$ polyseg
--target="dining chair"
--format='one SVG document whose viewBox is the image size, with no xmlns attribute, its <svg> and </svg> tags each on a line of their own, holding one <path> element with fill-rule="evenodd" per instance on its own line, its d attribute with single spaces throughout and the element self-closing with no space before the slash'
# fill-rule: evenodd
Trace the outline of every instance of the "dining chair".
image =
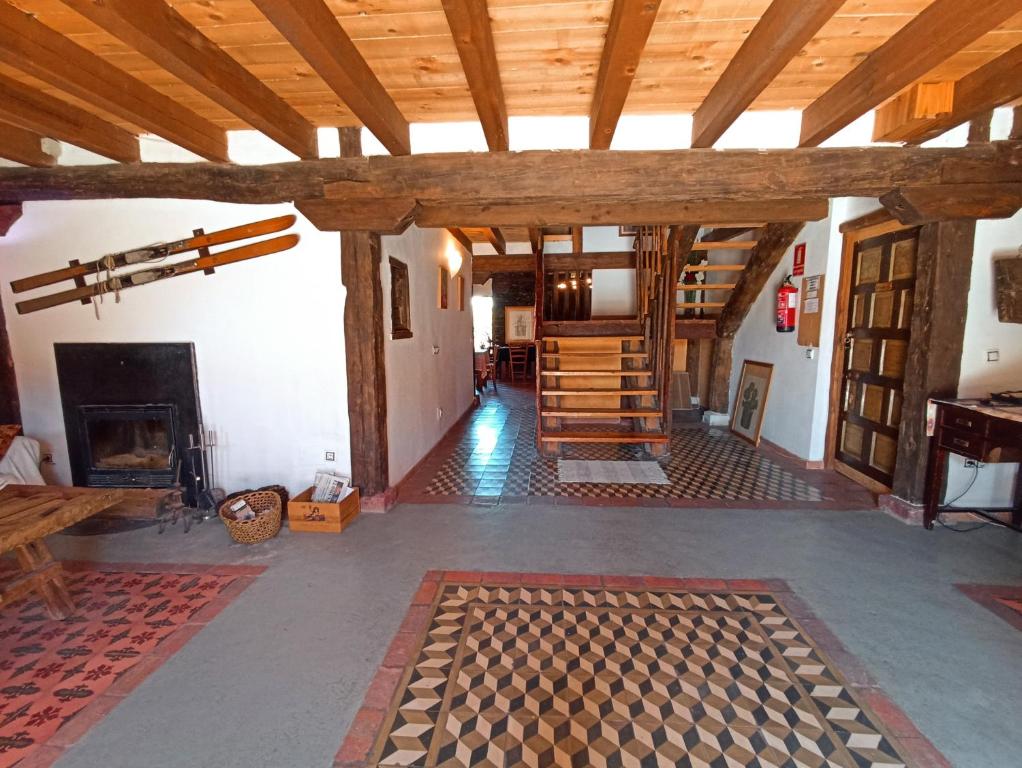
<svg viewBox="0 0 1022 768">
<path fill-rule="evenodd" d="M 523 379 L 528 378 L 528 345 L 522 344 L 510 345 L 510 372 L 512 383 L 516 378 L 516 374 L 519 373 Z"/>
</svg>

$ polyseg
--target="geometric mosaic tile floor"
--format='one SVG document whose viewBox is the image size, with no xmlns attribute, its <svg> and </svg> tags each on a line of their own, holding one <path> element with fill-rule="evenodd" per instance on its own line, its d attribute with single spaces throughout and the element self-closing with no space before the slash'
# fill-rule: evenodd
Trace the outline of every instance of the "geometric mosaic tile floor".
<svg viewBox="0 0 1022 768">
<path fill-rule="evenodd" d="M 488 389 L 479 407 L 472 411 L 464 425 L 446 438 L 402 486 L 401 497 L 406 501 L 474 500 L 480 502 L 537 497 L 584 501 L 609 500 L 622 503 L 728 505 L 751 502 L 788 506 L 826 506 L 872 507 L 873 499 L 861 487 L 831 472 L 809 471 L 780 456 L 774 456 L 735 437 L 725 428 L 710 428 L 697 424 L 675 424 L 668 456 L 659 460 L 669 484 L 558 483 L 557 459 L 540 456 L 535 445 L 536 416 L 533 384 L 515 386 L 501 384 L 497 394 Z M 564 446 L 562 458 L 571 459 L 640 461 L 653 459 L 640 445 L 572 444 Z"/>
<path fill-rule="evenodd" d="M 63 621 L 49 618 L 41 601 L 31 597 L 3 607 L 0 613 L 0 768 L 30 764 L 34 767 L 49 765 L 207 623 L 250 584 L 263 567 L 148 564 L 64 563 L 66 581 L 76 606 L 75 614 Z M 0 567 L 0 576 L 10 575 L 10 569 Z"/>
<path fill-rule="evenodd" d="M 1022 632 L 1022 586 L 985 585 L 981 584 L 960 584 L 956 587 L 975 601 L 988 609 Z"/>
<path fill-rule="evenodd" d="M 948 764 L 783 582 L 690 580 L 631 577 L 430 572 L 426 577 L 336 760 L 336 766 L 446 766 L 812 766 L 939 766 Z"/>
</svg>

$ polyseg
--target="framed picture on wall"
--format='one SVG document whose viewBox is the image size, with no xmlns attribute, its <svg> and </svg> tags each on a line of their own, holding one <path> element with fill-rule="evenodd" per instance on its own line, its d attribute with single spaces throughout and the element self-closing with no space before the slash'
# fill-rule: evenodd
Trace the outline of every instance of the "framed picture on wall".
<svg viewBox="0 0 1022 768">
<path fill-rule="evenodd" d="M 450 276 L 448 267 L 439 266 L 438 303 L 439 309 L 447 309 L 449 305 L 449 292 Z"/>
<path fill-rule="evenodd" d="M 459 311 L 464 311 L 466 308 L 465 279 L 463 275 L 458 275 L 455 279 L 455 285 L 457 293 L 457 302 Z"/>
<path fill-rule="evenodd" d="M 505 306 L 505 343 L 509 345 L 530 343 L 534 341 L 535 306 Z"/>
<path fill-rule="evenodd" d="M 412 337 L 410 307 L 410 288 L 408 268 L 406 264 L 394 258 L 389 259 L 391 275 L 391 318 L 392 324 L 391 339 L 406 339 Z"/>
<path fill-rule="evenodd" d="M 625 226 L 619 226 L 619 237 L 633 237 L 638 236 L 639 232 L 639 227 L 632 225 Z"/>
<path fill-rule="evenodd" d="M 744 360 L 730 425 L 731 431 L 754 445 L 758 445 L 771 382 L 773 365 L 768 363 Z"/>
</svg>

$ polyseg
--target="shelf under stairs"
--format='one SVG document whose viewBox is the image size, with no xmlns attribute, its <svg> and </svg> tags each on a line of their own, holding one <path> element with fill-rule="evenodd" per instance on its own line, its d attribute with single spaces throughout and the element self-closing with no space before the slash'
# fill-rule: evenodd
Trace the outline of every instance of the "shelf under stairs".
<svg viewBox="0 0 1022 768">
<path fill-rule="evenodd" d="M 547 455 L 558 455 L 562 443 L 643 444 L 654 455 L 665 454 L 669 438 L 664 429 L 659 387 L 649 366 L 649 357 L 643 336 L 598 336 L 576 337 L 552 336 L 540 340 L 537 392 L 539 406 L 538 435 L 540 450 Z"/>
</svg>

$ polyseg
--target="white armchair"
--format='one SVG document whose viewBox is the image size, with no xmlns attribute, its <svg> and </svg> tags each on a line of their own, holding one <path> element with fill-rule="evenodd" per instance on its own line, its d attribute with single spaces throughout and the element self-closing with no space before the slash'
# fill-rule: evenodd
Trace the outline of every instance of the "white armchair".
<svg viewBox="0 0 1022 768">
<path fill-rule="evenodd" d="M 0 461 L 0 488 L 9 484 L 45 485 L 45 481 L 40 473 L 39 468 L 41 456 L 41 447 L 37 440 L 19 435 L 13 441 L 5 456 Z"/>
</svg>

